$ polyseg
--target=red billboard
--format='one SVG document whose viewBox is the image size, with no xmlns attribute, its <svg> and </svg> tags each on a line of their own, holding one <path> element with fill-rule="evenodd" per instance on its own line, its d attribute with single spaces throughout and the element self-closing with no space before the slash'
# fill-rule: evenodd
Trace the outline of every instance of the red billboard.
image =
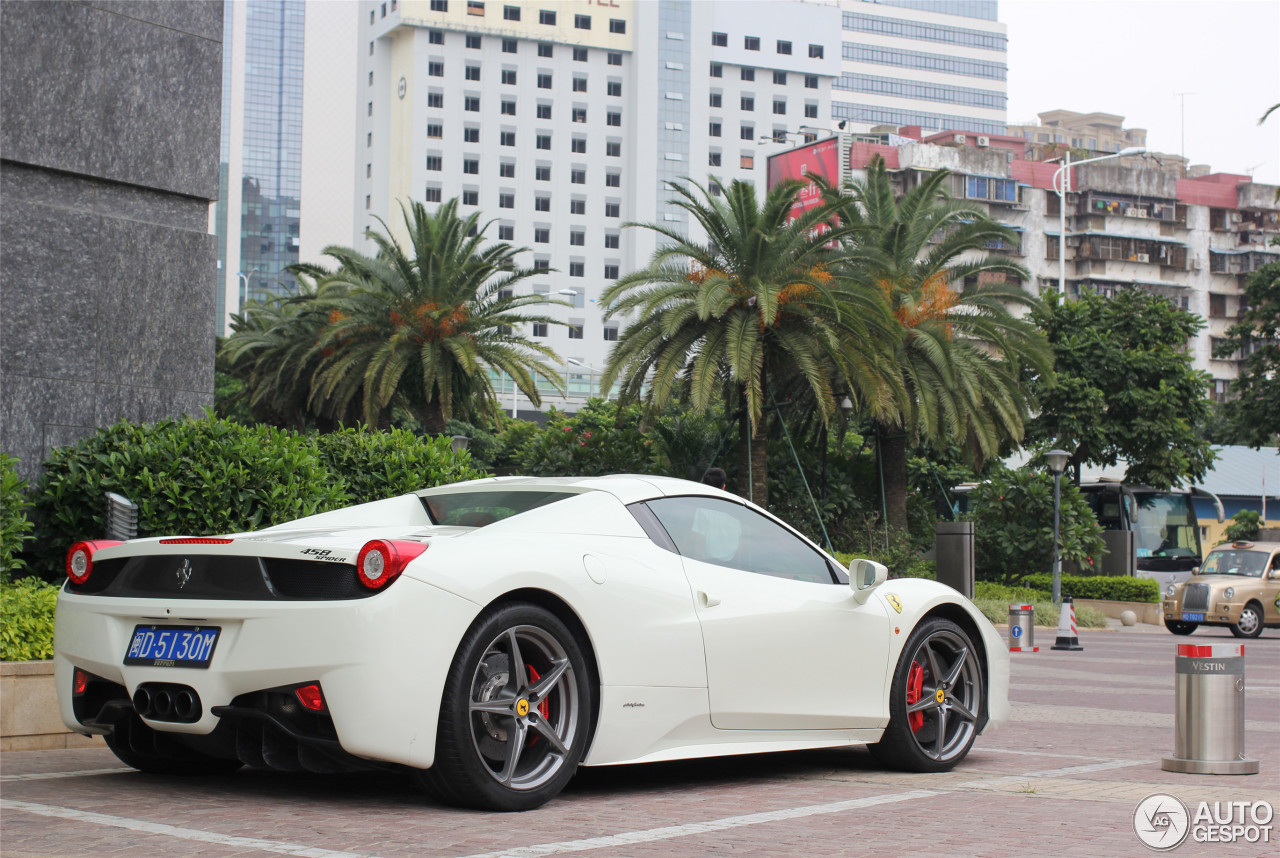
<svg viewBox="0 0 1280 858">
<path fill-rule="evenodd" d="M 832 137 L 768 157 L 767 180 L 770 189 L 781 182 L 790 179 L 806 180 L 814 176 L 820 176 L 831 185 L 838 186 L 840 178 L 839 167 L 839 138 Z M 800 192 L 792 209 L 792 219 L 821 203 L 821 195 L 816 184 L 810 180 Z"/>
</svg>

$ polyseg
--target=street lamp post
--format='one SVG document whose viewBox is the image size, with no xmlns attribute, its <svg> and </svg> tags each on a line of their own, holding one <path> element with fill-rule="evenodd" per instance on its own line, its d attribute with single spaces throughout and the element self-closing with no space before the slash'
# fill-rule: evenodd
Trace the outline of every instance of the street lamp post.
<svg viewBox="0 0 1280 858">
<path fill-rule="evenodd" d="M 1061 604 L 1061 563 L 1060 540 L 1060 480 L 1071 454 L 1058 448 L 1046 454 L 1049 469 L 1054 478 L 1053 551 L 1052 599 L 1055 604 Z"/>
<path fill-rule="evenodd" d="M 592 376 L 598 376 L 603 375 L 603 371 L 576 358 L 566 358 L 567 363 L 586 369 Z M 594 390 L 595 382 L 594 379 L 589 383 Z M 607 392 L 602 390 L 601 393 L 607 400 Z"/>
<path fill-rule="evenodd" d="M 242 272 L 237 272 L 236 275 L 240 282 L 240 294 L 239 309 L 242 310 L 248 299 L 248 291 L 253 275 L 261 273 L 260 269 L 255 267 L 246 275 Z"/>
<path fill-rule="evenodd" d="M 1070 188 L 1070 167 L 1122 157 L 1143 154 L 1149 151 L 1144 147 L 1130 147 L 1115 153 L 1087 159 L 1072 164 L 1070 158 L 1070 149 L 1066 152 L 1063 163 L 1054 174 L 1052 180 L 1053 189 L 1060 199 L 1059 266 L 1059 275 L 1058 292 L 1060 297 L 1065 296 L 1065 259 L 1066 237 L 1065 215 L 1066 209 L 1066 195 Z"/>
</svg>

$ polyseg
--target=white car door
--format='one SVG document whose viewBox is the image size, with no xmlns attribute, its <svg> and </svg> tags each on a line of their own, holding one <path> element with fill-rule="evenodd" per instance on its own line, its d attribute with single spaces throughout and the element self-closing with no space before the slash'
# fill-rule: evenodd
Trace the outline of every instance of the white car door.
<svg viewBox="0 0 1280 858">
<path fill-rule="evenodd" d="M 786 527 L 744 505 L 717 498 L 686 495 L 646 502 L 681 553 L 703 635 L 712 724 L 719 729 L 842 729 L 883 726 L 886 709 L 883 697 L 888 664 L 889 620 L 878 599 L 857 605 L 850 587 L 836 580 L 828 559 Z"/>
</svg>

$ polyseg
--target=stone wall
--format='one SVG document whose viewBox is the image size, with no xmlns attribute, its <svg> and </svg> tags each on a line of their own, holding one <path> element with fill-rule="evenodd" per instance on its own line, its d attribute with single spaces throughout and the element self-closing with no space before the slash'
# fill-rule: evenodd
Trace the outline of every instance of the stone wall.
<svg viewBox="0 0 1280 858">
<path fill-rule="evenodd" d="M 0 4 L 0 237 L 0 449 L 19 458 L 20 473 L 33 478 L 48 451 L 121 419 L 148 421 L 198 411 L 212 402 L 217 240 L 209 232 L 208 205 L 217 195 L 220 127 L 222 2 L 122 2 L 18 2 Z"/>
</svg>

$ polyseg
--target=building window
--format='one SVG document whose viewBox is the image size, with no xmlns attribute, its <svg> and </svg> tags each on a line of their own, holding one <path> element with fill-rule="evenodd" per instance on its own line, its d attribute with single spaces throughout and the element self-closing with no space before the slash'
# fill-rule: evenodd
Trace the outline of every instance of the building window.
<svg viewBox="0 0 1280 858">
<path fill-rule="evenodd" d="M 582 77 L 574 77 L 572 88 L 574 92 L 587 92 L 587 79 Z"/>
<path fill-rule="evenodd" d="M 434 188 L 428 185 L 427 188 L 427 202 L 432 203 L 436 203 L 440 202 L 440 188 Z"/>
<path fill-rule="evenodd" d="M 814 103 L 806 103 L 804 106 L 804 114 L 805 118 L 818 118 L 818 104 Z"/>
<path fill-rule="evenodd" d="M 740 156 L 740 169 L 754 169 L 754 157 L 751 155 L 744 155 L 746 154 Z"/>
<path fill-rule="evenodd" d="M 438 155 L 429 155 L 426 159 L 426 169 L 429 171 L 442 171 L 442 157 Z"/>
<path fill-rule="evenodd" d="M 614 203 L 605 203 L 605 216 L 609 218 L 616 218 L 620 217 L 620 204 L 615 202 Z"/>
<path fill-rule="evenodd" d="M 534 233 L 534 242 L 546 244 L 550 242 L 550 228 L 535 228 Z M 535 263 L 535 269 L 537 266 L 536 261 Z M 544 268 L 549 266 L 543 265 Z"/>
<path fill-rule="evenodd" d="M 485 12 L 485 4 L 480 0 L 468 0 L 467 7 L 467 14 L 475 16 L 484 16 Z"/>
<path fill-rule="evenodd" d="M 809 44 L 809 58 L 824 58 L 824 46 L 819 44 Z"/>
<path fill-rule="evenodd" d="M 535 271 L 540 270 L 549 270 L 550 266 L 550 259 L 535 259 L 533 267 Z M 540 291 L 546 292 L 549 290 L 545 287 Z M 535 291 L 537 291 L 537 287 L 535 287 Z"/>
<path fill-rule="evenodd" d="M 551 181 L 551 166 L 535 166 L 535 181 Z"/>
<path fill-rule="evenodd" d="M 545 338 L 548 334 L 548 325 L 544 322 L 536 322 L 532 324 L 532 336 L 538 338 Z"/>
<path fill-rule="evenodd" d="M 499 168 L 499 176 L 505 178 L 514 178 L 516 174 L 516 165 L 512 162 L 501 162 Z"/>
<path fill-rule="evenodd" d="M 718 63 L 710 63 L 709 73 L 712 78 L 719 78 L 723 77 L 723 66 Z"/>
<path fill-rule="evenodd" d="M 514 225 L 506 224 L 500 224 L 498 230 L 498 237 L 500 241 L 514 241 Z"/>
<path fill-rule="evenodd" d="M 506 193 L 500 193 L 498 199 L 498 204 L 500 208 L 514 209 L 515 205 L 514 200 L 515 199 L 514 194 Z"/>
<path fill-rule="evenodd" d="M 578 184 L 586 184 L 586 173 L 585 169 L 573 169 L 571 172 L 571 183 Z"/>
<path fill-rule="evenodd" d="M 711 45 L 718 47 L 727 47 L 728 42 L 727 33 L 719 32 L 712 32 L 711 37 Z"/>
<path fill-rule="evenodd" d="M 539 103 L 536 109 L 537 118 L 541 120 L 550 120 L 552 117 L 552 105 L 548 103 Z"/>
<path fill-rule="evenodd" d="M 786 143 L 787 132 L 785 127 L 774 127 L 772 139 L 776 143 Z"/>
<path fill-rule="evenodd" d="M 371 178 L 372 173 L 371 168 L 371 163 L 366 163 L 366 178 Z"/>
<path fill-rule="evenodd" d="M 606 143 L 606 156 L 611 157 L 621 157 L 621 142 L 616 141 Z"/>
<path fill-rule="evenodd" d="M 719 167 L 722 165 L 722 160 L 721 151 L 709 151 L 708 166 Z"/>
<path fill-rule="evenodd" d="M 514 39 L 503 39 L 502 44 L 502 53 L 516 54 L 518 51 L 518 42 Z"/>
<path fill-rule="evenodd" d="M 776 115 L 785 115 L 786 111 L 786 99 L 774 99 L 773 104 L 773 113 Z"/>
<path fill-rule="evenodd" d="M 576 62 L 588 62 L 588 48 L 576 47 L 573 50 L 573 60 Z"/>
<path fill-rule="evenodd" d="M 708 188 L 710 194 L 715 197 L 719 197 L 722 196 L 722 188 L 717 182 L 711 181 Z"/>
<path fill-rule="evenodd" d="M 618 341 L 618 328 L 614 326 L 608 326 L 603 328 L 603 339 L 606 341 Z"/>
<path fill-rule="evenodd" d="M 585 276 L 585 263 L 578 261 L 580 262 L 571 262 L 569 268 L 569 276 L 581 278 Z"/>
<path fill-rule="evenodd" d="M 606 115 L 606 125 L 611 126 L 620 127 L 622 123 L 622 118 L 621 113 L 615 112 L 608 112 Z"/>
<path fill-rule="evenodd" d="M 502 69 L 501 80 L 502 84 L 507 85 L 515 85 L 517 82 L 517 71 L 514 69 Z"/>
<path fill-rule="evenodd" d="M 549 58 L 553 57 L 553 45 L 549 43 L 540 43 L 538 46 L 538 56 L 544 58 Z"/>
<path fill-rule="evenodd" d="M 448 0 L 431 0 L 430 7 L 431 11 L 442 12 L 447 12 L 448 8 Z"/>
<path fill-rule="evenodd" d="M 369 42 L 369 56 L 373 56 L 373 42 Z"/>
<path fill-rule="evenodd" d="M 744 49 L 750 51 L 759 51 L 760 47 L 760 41 L 758 37 L 752 36 L 744 36 Z"/>
<path fill-rule="evenodd" d="M 444 66 L 443 62 L 434 61 L 428 63 L 428 72 L 429 76 L 442 77 L 444 74 Z"/>
<path fill-rule="evenodd" d="M 368 132 L 366 139 L 366 144 L 367 148 L 371 148 L 372 142 L 372 132 Z"/>
<path fill-rule="evenodd" d="M 778 71 L 773 72 L 773 83 L 776 85 L 786 85 L 787 81 L 787 76 L 786 72 Z"/>
<path fill-rule="evenodd" d="M 478 143 L 480 139 L 480 129 L 477 127 L 464 128 L 464 142 L 471 143 Z"/>
<path fill-rule="evenodd" d="M 442 124 L 436 123 L 429 123 L 427 126 L 427 137 L 429 138 L 438 139 L 443 137 Z"/>
<path fill-rule="evenodd" d="M 609 29 L 610 33 L 617 34 L 626 34 L 626 24 L 625 20 L 619 19 L 610 19 Z"/>
<path fill-rule="evenodd" d="M 466 34 L 465 47 L 468 49 L 474 49 L 478 50 L 482 48 L 482 36 L 477 34 Z"/>
<path fill-rule="evenodd" d="M 464 190 L 462 194 L 462 204 L 470 206 L 478 206 L 478 190 Z"/>
<path fill-rule="evenodd" d="M 504 20 L 515 21 L 521 21 L 521 8 L 518 6 L 512 6 L 508 5 L 504 7 Z"/>
<path fill-rule="evenodd" d="M 581 324 L 570 324 L 568 327 L 568 335 L 570 339 L 584 339 L 584 326 Z"/>
<path fill-rule="evenodd" d="M 819 89 L 819 80 L 817 75 L 805 75 L 805 87 L 811 89 Z"/>
<path fill-rule="evenodd" d="M 604 278 L 608 280 L 617 280 L 619 275 L 619 266 L 616 264 L 605 264 L 604 269 Z"/>
<path fill-rule="evenodd" d="M 792 43 L 789 41 L 778 40 L 776 44 L 776 50 L 778 54 L 787 55 L 792 55 Z"/>
<path fill-rule="evenodd" d="M 604 247 L 607 249 L 618 249 L 620 244 L 620 237 L 618 233 L 606 233 L 604 237 Z"/>
<path fill-rule="evenodd" d="M 373 116 L 373 102 L 368 102 L 367 115 L 369 116 Z"/>
<path fill-rule="evenodd" d="M 573 199 L 570 204 L 570 213 L 573 215 L 585 215 L 585 208 L 586 210 L 585 200 L 581 199 Z"/>
<path fill-rule="evenodd" d="M 755 81 L 755 69 L 745 67 L 740 69 L 740 78 L 744 81 Z"/>
<path fill-rule="evenodd" d="M 429 44 L 438 45 L 444 45 L 444 32 L 437 30 L 429 30 Z"/>
<path fill-rule="evenodd" d="M 585 232 L 580 230 L 576 230 L 570 232 L 570 245 L 575 246 L 585 246 Z"/>
<path fill-rule="evenodd" d="M 749 141 L 754 139 L 754 125 L 740 125 L 740 139 Z"/>
<path fill-rule="evenodd" d="M 591 29 L 591 15 L 576 14 L 575 16 L 574 25 L 576 29 L 587 30 Z"/>
<path fill-rule="evenodd" d="M 586 139 L 578 137 L 571 140 L 571 152 L 578 154 L 585 154 L 586 150 Z"/>
<path fill-rule="evenodd" d="M 619 52 L 609 52 L 607 55 L 607 64 L 613 66 L 622 66 L 622 54 Z"/>
<path fill-rule="evenodd" d="M 620 173 L 614 172 L 608 172 L 605 176 L 605 181 L 606 187 L 620 187 Z"/>
<path fill-rule="evenodd" d="M 480 112 L 480 98 L 476 96 L 466 96 L 464 99 L 464 110 L 470 112 Z"/>
<path fill-rule="evenodd" d="M 365 206 L 366 210 L 371 210 L 371 195 L 366 195 L 365 200 Z M 372 18 L 372 12 L 371 15 Z"/>
<path fill-rule="evenodd" d="M 500 107 L 500 113 L 503 115 L 516 116 L 516 102 L 512 100 L 502 100 Z"/>
<path fill-rule="evenodd" d="M 709 106 L 713 108 L 722 108 L 722 93 L 718 92 L 711 92 L 709 99 Z"/>
<path fill-rule="evenodd" d="M 607 84 L 607 95 L 614 97 L 621 97 L 622 93 L 622 85 L 620 81 L 609 81 Z"/>
<path fill-rule="evenodd" d="M 537 76 L 537 87 L 543 89 L 552 89 L 552 74 L 548 73 L 539 73 Z"/>
<path fill-rule="evenodd" d="M 545 212 L 549 212 L 551 207 L 551 201 L 549 196 L 537 196 L 535 199 L 535 211 Z"/>
<path fill-rule="evenodd" d="M 479 174 L 480 170 L 480 163 L 478 159 L 464 159 L 463 164 L 463 170 L 464 174 Z"/>
<path fill-rule="evenodd" d="M 714 137 L 718 137 L 722 136 L 722 127 L 721 123 L 717 121 L 709 122 L 709 136 Z"/>
<path fill-rule="evenodd" d="M 512 131 L 502 131 L 500 134 L 500 145 L 508 147 L 514 147 L 516 144 L 516 132 Z"/>
<path fill-rule="evenodd" d="M 371 70 L 368 75 L 368 85 L 372 87 L 374 80 L 374 74 Z"/>
<path fill-rule="evenodd" d="M 555 26 L 556 22 L 556 12 L 551 10 L 540 10 L 539 15 L 539 24 L 550 26 Z"/>
<path fill-rule="evenodd" d="M 429 92 L 427 98 L 427 106 L 430 108 L 443 108 L 443 92 Z"/>
<path fill-rule="evenodd" d="M 572 122 L 577 123 L 587 123 L 587 112 L 586 108 L 572 108 Z"/>
<path fill-rule="evenodd" d="M 471 81 L 480 81 L 480 66 L 466 66 L 465 71 L 465 79 Z"/>
<path fill-rule="evenodd" d="M 754 97 L 745 95 L 740 97 L 740 108 L 744 111 L 754 111 Z"/>
</svg>

